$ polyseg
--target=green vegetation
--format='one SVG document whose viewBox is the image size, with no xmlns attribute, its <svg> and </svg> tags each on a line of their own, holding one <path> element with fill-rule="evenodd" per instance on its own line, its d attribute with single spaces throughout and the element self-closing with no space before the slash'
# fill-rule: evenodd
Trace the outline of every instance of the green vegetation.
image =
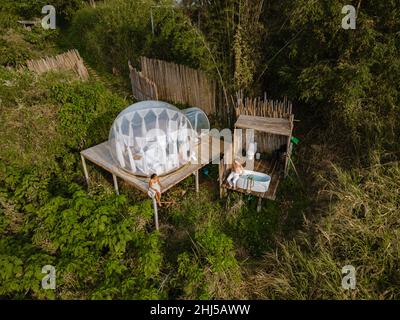
<svg viewBox="0 0 400 320">
<path fill-rule="evenodd" d="M 285 240 L 280 244 L 278 253 L 267 252 L 262 265 L 262 271 L 253 277 L 255 292 L 259 298 L 296 299 L 352 299 L 361 297 L 367 299 L 398 299 L 400 294 L 400 276 L 398 263 L 400 250 L 399 239 L 399 222 L 398 218 L 399 206 L 400 167 L 398 163 L 383 165 L 378 164 L 362 170 L 346 173 L 333 166 L 331 176 L 323 178 L 327 185 L 324 197 L 331 198 L 329 206 L 324 207 L 324 217 L 311 217 L 305 221 L 305 228 L 295 240 Z M 353 292 L 341 289 L 341 275 L 339 271 L 344 265 L 357 266 L 357 290 Z"/>
<path fill-rule="evenodd" d="M 49 74 L 38 78 L 26 72 L 7 71 L 3 67 L 1 71 L 3 110 L 0 121 L 5 124 L 1 131 L 1 165 L 0 169 L 1 231 L 1 295 L 5 297 L 26 298 L 124 298 L 163 298 L 163 293 L 158 290 L 162 257 L 160 249 L 159 233 L 147 232 L 146 225 L 153 217 L 150 201 L 134 203 L 124 196 L 116 196 L 108 189 L 93 190 L 90 194 L 82 188 L 78 150 L 106 139 L 110 125 L 117 114 L 127 104 L 124 100 L 115 96 L 98 83 L 81 83 L 63 74 Z M 56 295 L 51 291 L 43 291 L 40 285 L 42 265 L 53 264 L 58 271 L 57 281 L 62 288 Z"/>
<path fill-rule="evenodd" d="M 28 19 L 37 18 L 41 16 L 42 7 L 49 4 L 46 0 L 14 1 L 12 0 L 2 0 L 2 6 L 0 9 L 1 17 L 1 21 L 7 21 L 8 26 L 15 25 L 15 18 L 19 18 Z M 74 13 L 83 6 L 84 1 L 78 0 L 55 0 L 50 3 L 56 8 L 56 9 L 59 22 L 69 21 Z"/>
<path fill-rule="evenodd" d="M 282 26 L 282 33 L 272 33 L 270 40 L 271 58 L 265 68 L 265 83 L 270 87 L 269 91 L 278 92 L 300 100 L 314 113 L 312 120 L 324 124 L 329 128 L 325 132 L 327 137 L 332 136 L 331 143 L 344 146 L 341 151 L 349 153 L 355 163 L 365 165 L 374 160 L 374 155 L 378 149 L 382 154 L 399 151 L 399 96 L 398 77 L 400 65 L 399 50 L 400 11 L 395 1 L 388 1 L 383 4 L 379 1 L 369 1 L 365 3 L 354 1 L 356 7 L 360 4 L 356 29 L 349 32 L 341 28 L 341 9 L 343 5 L 342 1 L 334 0 L 324 3 L 320 1 L 284 1 L 269 9 L 273 12 L 280 11 L 284 13 L 276 19 L 274 29 Z M 278 54 L 279 49 L 286 45 L 285 50 Z"/>
<path fill-rule="evenodd" d="M 57 31 L 46 31 L 38 26 L 29 31 L 18 25 L 15 20 L 39 17 L 43 1 L 7 1 L 0 9 L 0 251 L 0 297 L 18 299 L 323 299 L 396 299 L 400 298 L 399 237 L 400 169 L 399 165 L 400 107 L 400 11 L 394 0 L 353 1 L 359 12 L 356 30 L 342 30 L 341 1 L 290 0 L 266 2 L 259 8 L 260 1 L 232 0 L 205 2 L 196 9 L 151 8 L 157 1 L 107 0 L 92 7 L 79 1 L 55 0 L 62 23 Z M 194 193 L 193 178 L 189 178 L 162 196 L 169 205 L 160 210 L 161 232 L 154 231 L 151 203 L 146 196 L 122 184 L 120 197 L 114 194 L 110 177 L 100 169 L 90 166 L 92 184 L 89 190 L 85 186 L 79 155 L 81 150 L 106 140 L 112 123 L 118 113 L 132 102 L 128 98 L 127 59 L 136 65 L 141 54 L 203 69 L 218 80 L 230 94 L 239 88 L 251 95 L 260 95 L 266 90 L 272 98 L 286 96 L 295 101 L 296 135 L 301 140 L 293 155 L 300 178 L 292 172 L 280 187 L 277 201 L 263 202 L 262 212 L 256 213 L 256 199 L 232 192 L 223 200 L 218 199 L 217 167 L 209 165 L 210 174 L 201 176 L 200 194 Z M 88 82 L 81 82 L 71 73 L 49 73 L 38 76 L 23 69 L 26 60 L 51 55 L 72 47 L 78 49 L 94 74 Z M 357 290 L 347 292 L 341 288 L 341 268 L 348 264 L 355 265 L 357 272 Z M 41 289 L 42 267 L 47 264 L 55 265 L 57 272 L 57 290 Z M 150 17 L 153 11 L 154 35 Z"/>
<path fill-rule="evenodd" d="M 134 65 L 138 64 L 140 55 L 171 61 L 178 61 L 193 67 L 206 67 L 210 59 L 201 39 L 192 28 L 189 20 L 181 11 L 172 11 L 170 7 L 165 6 L 171 1 L 136 1 L 114 0 L 99 5 L 94 9 L 88 7 L 79 11 L 74 17 L 69 30 L 68 42 L 77 48 L 89 62 L 98 68 L 110 71 L 114 68 L 126 76 L 128 68 L 127 63 L 129 59 Z M 153 17 L 154 36 L 152 32 L 151 16 Z M 156 3 L 159 7 L 155 8 Z"/>
</svg>

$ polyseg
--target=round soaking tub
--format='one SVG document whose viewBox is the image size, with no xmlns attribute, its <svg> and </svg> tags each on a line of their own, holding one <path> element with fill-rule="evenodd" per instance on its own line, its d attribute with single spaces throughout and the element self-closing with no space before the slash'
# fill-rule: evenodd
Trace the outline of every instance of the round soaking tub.
<svg viewBox="0 0 400 320">
<path fill-rule="evenodd" d="M 269 175 L 259 172 L 248 170 L 244 170 L 243 174 L 240 176 L 237 182 L 237 187 L 247 190 L 251 190 L 251 191 L 263 193 L 268 191 L 271 180 L 271 178 Z"/>
</svg>

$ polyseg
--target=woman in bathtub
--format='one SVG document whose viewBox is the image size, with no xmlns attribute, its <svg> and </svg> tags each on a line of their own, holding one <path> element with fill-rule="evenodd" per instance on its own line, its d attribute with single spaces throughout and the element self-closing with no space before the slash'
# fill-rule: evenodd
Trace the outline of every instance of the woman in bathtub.
<svg viewBox="0 0 400 320">
<path fill-rule="evenodd" d="M 227 181 L 230 187 L 232 187 L 233 186 L 236 190 L 236 184 L 241 174 L 243 174 L 243 167 L 238 160 L 239 159 L 235 159 L 233 165 L 232 170 L 227 179 Z"/>
</svg>

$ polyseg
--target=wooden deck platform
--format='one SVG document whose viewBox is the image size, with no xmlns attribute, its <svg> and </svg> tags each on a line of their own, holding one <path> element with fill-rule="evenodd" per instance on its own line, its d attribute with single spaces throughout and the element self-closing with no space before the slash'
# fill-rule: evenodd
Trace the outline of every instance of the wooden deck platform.
<svg viewBox="0 0 400 320">
<path fill-rule="evenodd" d="M 265 160 L 255 160 L 254 167 L 254 171 L 265 173 L 271 176 L 271 182 L 268 191 L 264 193 L 257 192 L 251 191 L 245 189 L 237 188 L 230 187 L 227 183 L 223 182 L 223 188 L 232 190 L 244 193 L 253 195 L 259 198 L 274 200 L 276 199 L 276 194 L 279 183 L 281 178 L 280 173 L 275 167 L 274 169 L 274 163 L 269 162 Z"/>
<path fill-rule="evenodd" d="M 224 141 L 219 138 L 208 136 L 202 138 L 200 142 L 195 146 L 194 151 L 197 159 L 197 163 L 190 163 L 169 174 L 160 177 L 161 189 L 162 194 L 191 175 L 195 174 L 195 184 L 196 192 L 199 192 L 199 169 L 216 160 L 219 160 L 221 153 L 224 149 Z M 137 176 L 119 168 L 114 162 L 110 153 L 108 141 L 107 141 L 82 151 L 81 154 L 82 163 L 86 179 L 88 186 L 90 182 L 89 174 L 87 169 L 86 160 L 90 161 L 112 174 L 115 191 L 119 195 L 118 178 L 119 178 L 141 191 L 147 194 L 149 178 Z M 157 205 L 155 197 L 153 197 L 153 203 L 156 229 L 159 230 L 158 213 Z"/>
<path fill-rule="evenodd" d="M 92 147 L 85 150 L 81 151 L 81 156 L 87 182 L 89 184 L 90 181 L 85 160 L 89 160 L 100 167 L 109 172 L 113 175 L 114 184 L 116 192 L 119 193 L 117 179 L 119 178 L 141 191 L 147 193 L 148 191 L 148 184 L 149 178 L 134 175 L 118 167 L 113 160 L 109 151 L 108 141 Z M 161 187 L 161 193 L 164 193 L 175 185 L 188 177 L 192 174 L 195 174 L 196 178 L 196 191 L 198 191 L 198 170 L 200 169 L 215 159 L 219 158 L 220 154 L 223 150 L 223 141 L 213 137 L 209 137 L 210 144 L 207 143 L 207 138 L 203 139 L 195 148 L 195 151 L 199 164 L 188 164 L 169 174 L 160 177 Z"/>
</svg>

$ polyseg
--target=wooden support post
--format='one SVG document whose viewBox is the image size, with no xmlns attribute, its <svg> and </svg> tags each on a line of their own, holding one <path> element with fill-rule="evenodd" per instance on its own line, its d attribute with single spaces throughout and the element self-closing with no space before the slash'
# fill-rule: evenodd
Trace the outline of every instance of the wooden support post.
<svg viewBox="0 0 400 320">
<path fill-rule="evenodd" d="M 113 175 L 113 179 L 115 191 L 117 195 L 119 195 L 119 191 L 117 178 L 116 175 L 113 174 L 112 177 Z"/>
<path fill-rule="evenodd" d="M 291 138 L 289 135 L 287 143 L 288 144 L 286 154 L 285 160 L 284 173 L 284 177 L 286 178 L 288 174 L 289 170 L 289 162 L 291 151 Z"/>
<path fill-rule="evenodd" d="M 198 169 L 195 173 L 195 185 L 196 193 L 200 192 L 199 191 L 199 171 Z"/>
<path fill-rule="evenodd" d="M 300 182 L 301 185 L 302 183 L 302 182 L 299 175 L 297 170 L 292 159 L 289 157 L 289 164 L 291 164 L 294 170 L 296 175 Z"/>
<path fill-rule="evenodd" d="M 221 159 L 219 165 L 219 184 L 220 198 L 221 200 L 224 196 L 224 189 L 223 185 L 224 181 L 223 182 L 224 176 L 224 159 Z"/>
<path fill-rule="evenodd" d="M 261 210 L 262 199 L 263 198 L 259 197 L 257 207 L 257 212 L 260 212 Z"/>
<path fill-rule="evenodd" d="M 86 161 L 83 155 L 81 153 L 81 157 L 84 173 L 86 180 L 88 187 L 89 185 L 89 177 L 87 168 L 86 163 Z"/>
<path fill-rule="evenodd" d="M 158 210 L 157 205 L 156 198 L 154 195 L 153 199 L 153 203 L 154 213 L 155 222 L 156 230 L 159 230 L 158 214 Z"/>
<path fill-rule="evenodd" d="M 287 147 L 285 163 L 284 172 L 284 177 L 286 178 L 288 174 L 289 170 L 289 160 L 291 156 L 292 146 L 291 140 L 292 136 L 293 124 L 294 117 L 292 114 L 289 118 L 291 128 L 291 132 L 287 140 Z"/>
</svg>

